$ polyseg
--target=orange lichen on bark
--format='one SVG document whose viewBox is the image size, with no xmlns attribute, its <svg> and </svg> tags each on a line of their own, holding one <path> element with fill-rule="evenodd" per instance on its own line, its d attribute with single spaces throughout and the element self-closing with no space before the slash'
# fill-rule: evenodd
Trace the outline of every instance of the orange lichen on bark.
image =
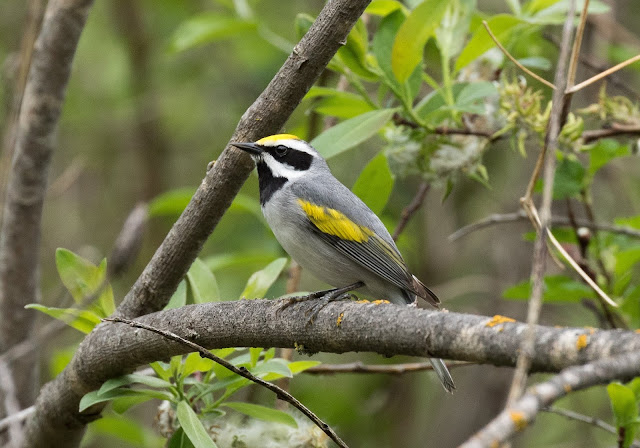
<svg viewBox="0 0 640 448">
<path fill-rule="evenodd" d="M 516 322 L 516 320 L 505 316 L 498 315 L 494 315 L 493 317 L 490 321 L 485 324 L 488 327 L 494 327 L 500 324 L 512 322 Z"/>
<path fill-rule="evenodd" d="M 383 304 L 387 304 L 391 302 L 387 300 L 376 300 L 371 302 L 372 303 L 375 305 Z"/>
<path fill-rule="evenodd" d="M 509 415 L 515 426 L 517 431 L 520 431 L 524 429 L 527 425 L 527 421 L 525 416 L 524 413 L 515 411 L 510 411 Z"/>
<path fill-rule="evenodd" d="M 578 336 L 576 343 L 576 347 L 578 351 L 582 350 L 587 347 L 588 343 L 588 338 L 587 334 L 582 334 Z"/>
<path fill-rule="evenodd" d="M 344 312 L 342 312 L 338 317 L 336 325 L 339 327 L 341 326 L 344 316 Z"/>
</svg>

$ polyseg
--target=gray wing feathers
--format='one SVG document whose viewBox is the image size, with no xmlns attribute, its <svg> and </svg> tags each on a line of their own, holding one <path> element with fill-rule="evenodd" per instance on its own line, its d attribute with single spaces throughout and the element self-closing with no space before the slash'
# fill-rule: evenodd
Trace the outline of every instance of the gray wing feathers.
<svg viewBox="0 0 640 448">
<path fill-rule="evenodd" d="M 326 234 L 320 231 L 308 220 L 310 227 L 340 252 L 352 259 L 362 266 L 401 289 L 424 298 L 435 306 L 439 301 L 435 295 L 423 284 L 409 272 L 394 242 L 386 228 L 379 219 L 362 201 L 343 185 L 333 178 L 327 179 L 323 177 L 321 182 L 318 178 L 312 180 L 313 188 L 304 183 L 293 183 L 292 188 L 296 197 L 302 197 L 318 205 L 338 210 L 355 223 L 371 229 L 375 234 L 363 243 L 343 240 L 335 236 Z"/>
</svg>

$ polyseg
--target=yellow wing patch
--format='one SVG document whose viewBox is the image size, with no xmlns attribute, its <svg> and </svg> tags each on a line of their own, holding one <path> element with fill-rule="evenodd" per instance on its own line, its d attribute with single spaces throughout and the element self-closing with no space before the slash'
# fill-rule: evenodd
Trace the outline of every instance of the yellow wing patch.
<svg viewBox="0 0 640 448">
<path fill-rule="evenodd" d="M 329 208 L 317 205 L 298 198 L 298 202 L 309 219 L 319 230 L 327 234 L 336 236 L 344 240 L 353 241 L 361 243 L 368 241 L 369 237 L 373 235 L 373 231 L 366 227 L 356 224 L 339 211 Z"/>
<path fill-rule="evenodd" d="M 261 139 L 256 142 L 255 143 L 259 145 L 268 145 L 269 143 L 273 143 L 282 140 L 292 139 L 295 140 L 300 140 L 300 138 L 294 135 L 290 134 L 276 134 L 278 135 L 273 135 L 265 137 Z"/>
</svg>

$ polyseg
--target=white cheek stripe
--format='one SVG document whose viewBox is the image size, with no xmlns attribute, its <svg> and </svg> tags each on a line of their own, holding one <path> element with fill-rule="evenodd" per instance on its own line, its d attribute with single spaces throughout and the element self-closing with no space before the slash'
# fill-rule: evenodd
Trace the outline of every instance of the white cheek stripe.
<svg viewBox="0 0 640 448">
<path fill-rule="evenodd" d="M 274 177 L 280 177 L 285 178 L 291 180 L 296 180 L 304 175 L 304 171 L 299 171 L 287 164 L 277 162 L 270 154 L 264 153 L 261 155 L 262 159 L 272 173 Z"/>
</svg>

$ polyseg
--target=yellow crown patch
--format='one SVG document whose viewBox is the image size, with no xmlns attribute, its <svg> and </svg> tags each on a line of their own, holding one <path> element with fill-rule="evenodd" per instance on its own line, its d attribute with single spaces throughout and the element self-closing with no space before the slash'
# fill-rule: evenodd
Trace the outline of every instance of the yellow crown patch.
<svg viewBox="0 0 640 448">
<path fill-rule="evenodd" d="M 265 137 L 261 139 L 256 142 L 255 143 L 259 145 L 267 145 L 271 143 L 272 144 L 278 141 L 283 140 L 291 139 L 296 140 L 300 140 L 300 138 L 294 135 L 290 134 L 275 134 L 277 135 L 273 135 Z"/>
<path fill-rule="evenodd" d="M 337 210 L 313 204 L 298 198 L 298 202 L 309 219 L 321 232 L 336 236 L 344 240 L 353 241 L 361 243 L 366 242 L 373 233 L 369 228 L 356 224 L 343 214 Z"/>
</svg>

